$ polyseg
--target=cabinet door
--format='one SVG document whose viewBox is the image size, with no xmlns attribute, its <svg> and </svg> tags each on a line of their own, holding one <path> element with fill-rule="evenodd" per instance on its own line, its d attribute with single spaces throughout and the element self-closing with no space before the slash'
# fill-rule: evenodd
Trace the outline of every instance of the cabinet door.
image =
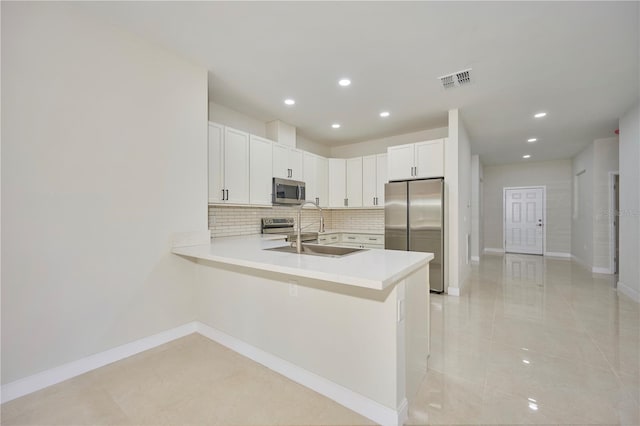
<svg viewBox="0 0 640 426">
<path fill-rule="evenodd" d="M 249 134 L 231 128 L 225 127 L 224 138 L 224 187 L 227 197 L 227 203 L 249 204 Z"/>
<path fill-rule="evenodd" d="M 288 179 L 292 179 L 289 164 L 289 152 L 290 148 L 286 146 L 277 143 L 273 143 L 273 156 L 272 160 L 273 168 L 273 177 L 276 177 Z"/>
<path fill-rule="evenodd" d="M 250 162 L 249 175 L 250 179 L 249 184 L 249 203 L 259 205 L 272 205 L 272 200 L 271 196 L 272 190 L 272 141 L 252 135 L 250 137 L 250 149 L 249 154 Z"/>
<path fill-rule="evenodd" d="M 346 189 L 347 207 L 362 207 L 363 203 L 363 164 L 362 157 L 348 159 L 346 162 Z"/>
<path fill-rule="evenodd" d="M 408 144 L 406 145 L 402 145 L 389 147 L 387 151 L 388 159 L 388 180 L 399 180 L 412 178 L 414 162 L 414 144 Z"/>
<path fill-rule="evenodd" d="M 385 203 L 385 195 L 384 186 L 388 181 L 387 176 L 387 172 L 388 154 L 380 154 L 376 156 L 376 173 L 377 171 L 376 180 L 376 206 L 380 206 L 384 207 Z"/>
<path fill-rule="evenodd" d="M 293 149 L 289 148 L 288 162 L 288 166 L 291 170 L 291 175 L 290 179 L 301 181 L 303 180 L 303 151 L 297 149 Z"/>
<path fill-rule="evenodd" d="M 444 176 L 444 142 L 443 138 L 438 140 L 428 141 L 417 143 L 415 145 L 415 149 L 416 161 L 415 159 L 416 172 L 415 177 L 425 178 L 436 177 L 440 177 Z"/>
<path fill-rule="evenodd" d="M 345 207 L 346 191 L 346 161 L 343 159 L 334 159 L 332 158 L 328 160 L 329 182 L 329 207 Z"/>
<path fill-rule="evenodd" d="M 208 199 L 209 203 L 222 203 L 224 196 L 223 192 L 224 164 L 223 146 L 224 134 L 224 126 L 213 123 L 209 123 L 208 130 Z"/>
<path fill-rule="evenodd" d="M 375 154 L 370 156 L 366 156 L 362 158 L 362 190 L 363 206 L 368 207 L 372 207 L 376 205 L 377 187 L 377 157 Z M 386 168 L 386 162 L 385 164 L 385 170 Z"/>
<path fill-rule="evenodd" d="M 327 207 L 329 204 L 329 186 L 328 159 L 321 157 L 316 157 L 316 180 L 317 196 L 321 207 Z"/>
<path fill-rule="evenodd" d="M 318 196 L 317 175 L 316 169 L 317 163 L 317 158 L 315 155 L 305 152 L 303 155 L 303 181 L 305 182 L 306 186 L 305 190 L 306 200 L 315 202 Z"/>
</svg>

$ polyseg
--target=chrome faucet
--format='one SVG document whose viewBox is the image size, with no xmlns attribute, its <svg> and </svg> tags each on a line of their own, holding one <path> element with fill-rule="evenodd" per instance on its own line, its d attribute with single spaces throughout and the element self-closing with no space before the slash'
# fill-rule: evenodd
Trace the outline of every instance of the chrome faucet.
<svg viewBox="0 0 640 426">
<path fill-rule="evenodd" d="M 301 215 L 302 209 L 306 204 L 310 204 L 315 206 L 319 210 L 320 214 L 319 233 L 324 232 L 324 221 L 322 208 L 315 202 L 309 201 L 305 201 L 298 207 L 297 218 L 296 245 L 296 250 L 299 255 L 301 252 Z"/>
</svg>

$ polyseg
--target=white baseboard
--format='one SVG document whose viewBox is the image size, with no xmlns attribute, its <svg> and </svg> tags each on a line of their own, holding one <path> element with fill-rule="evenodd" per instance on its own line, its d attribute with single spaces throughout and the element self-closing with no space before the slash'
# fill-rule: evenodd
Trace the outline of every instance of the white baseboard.
<svg viewBox="0 0 640 426">
<path fill-rule="evenodd" d="M 471 256 L 471 259 L 472 263 L 479 263 L 480 261 L 480 257 L 478 256 Z"/>
<path fill-rule="evenodd" d="M 605 274 L 613 274 L 613 272 L 609 269 L 611 268 L 599 267 L 593 267 L 592 269 L 592 273 Z"/>
<path fill-rule="evenodd" d="M 451 296 L 460 296 L 460 288 L 458 287 L 453 287 L 449 286 L 447 289 L 447 294 Z"/>
<path fill-rule="evenodd" d="M 71 362 L 62 365 L 1 386 L 1 399 L 2 403 L 6 402 L 80 375 L 85 373 L 163 344 L 196 332 L 196 323 L 192 322 L 127 344 L 126 344 Z"/>
<path fill-rule="evenodd" d="M 242 355 L 271 369 L 296 382 L 325 396 L 381 425 L 401 426 L 407 418 L 407 404 L 405 399 L 398 409 L 394 410 L 364 396 L 302 368 L 283 359 L 200 322 L 197 322 L 197 332 L 210 339 Z"/>
<path fill-rule="evenodd" d="M 624 294 L 636 302 L 640 303 L 640 292 L 630 287 L 626 286 L 623 282 L 619 281 L 618 280 L 617 286 L 617 290 L 622 293 Z"/>
<path fill-rule="evenodd" d="M 484 253 L 498 253 L 502 254 L 505 253 L 505 250 L 501 248 L 484 248 Z"/>
<path fill-rule="evenodd" d="M 571 253 L 561 252 L 546 252 L 545 251 L 544 256 L 549 257 L 565 258 L 569 259 L 573 257 L 572 256 Z"/>
</svg>

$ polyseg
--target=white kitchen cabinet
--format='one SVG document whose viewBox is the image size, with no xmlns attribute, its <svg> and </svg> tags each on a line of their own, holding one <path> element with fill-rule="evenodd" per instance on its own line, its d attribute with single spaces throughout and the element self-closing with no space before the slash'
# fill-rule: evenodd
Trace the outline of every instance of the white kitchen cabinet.
<svg viewBox="0 0 640 426">
<path fill-rule="evenodd" d="M 306 152 L 303 153 L 303 180 L 306 185 L 306 200 L 318 203 L 321 207 L 325 207 L 329 205 L 328 192 L 328 159 Z"/>
<path fill-rule="evenodd" d="M 428 141 L 417 143 L 415 145 L 415 177 L 421 178 L 444 177 L 444 139 L 440 139 L 438 140 Z"/>
<path fill-rule="evenodd" d="M 249 188 L 249 203 L 253 205 L 272 205 L 272 178 L 273 174 L 272 163 L 272 148 L 273 142 L 267 139 L 259 137 L 254 135 L 250 135 L 250 147 L 249 154 L 250 160 L 249 177 L 250 175 Z"/>
<path fill-rule="evenodd" d="M 387 152 L 388 154 L 388 181 L 397 180 L 436 177 L 444 177 L 444 139 L 437 140 L 420 142 L 416 143 L 389 147 Z"/>
<path fill-rule="evenodd" d="M 378 234 L 352 233 L 333 233 L 318 236 L 318 243 L 324 245 L 331 245 L 362 248 L 373 248 L 384 249 L 384 235 Z"/>
<path fill-rule="evenodd" d="M 209 202 L 219 203 L 249 204 L 249 134 L 232 128 L 209 122 Z"/>
<path fill-rule="evenodd" d="M 328 163 L 328 159 L 323 157 L 317 157 L 316 164 L 316 174 L 317 182 L 316 180 L 318 201 L 321 207 L 329 207 L 329 178 Z"/>
<path fill-rule="evenodd" d="M 387 154 L 379 154 L 362 157 L 362 179 L 363 207 L 373 207 L 384 206 L 384 185 L 387 181 Z"/>
<path fill-rule="evenodd" d="M 303 151 L 281 144 L 273 143 L 273 155 L 272 159 L 273 169 L 273 177 L 277 177 L 286 179 L 299 180 L 299 181 L 303 179 Z"/>
<path fill-rule="evenodd" d="M 346 207 L 346 159 L 330 158 L 328 161 L 329 185 L 329 207 Z"/>
<path fill-rule="evenodd" d="M 362 175 L 363 167 L 362 157 L 358 157 L 354 158 L 346 159 L 346 207 L 362 207 L 363 203 L 363 173 Z"/>
</svg>

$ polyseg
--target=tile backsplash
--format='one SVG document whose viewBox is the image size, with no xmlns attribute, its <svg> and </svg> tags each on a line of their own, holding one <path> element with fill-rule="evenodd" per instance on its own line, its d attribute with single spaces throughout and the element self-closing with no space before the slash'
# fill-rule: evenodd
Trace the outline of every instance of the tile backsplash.
<svg viewBox="0 0 640 426">
<path fill-rule="evenodd" d="M 332 226 L 334 229 L 355 230 L 369 230 L 384 231 L 384 209 L 341 209 L 341 210 L 332 210 Z"/>
<path fill-rule="evenodd" d="M 296 217 L 298 208 L 282 206 L 264 207 L 266 208 L 210 205 L 208 209 L 208 222 L 212 237 L 234 236 L 260 234 L 261 218 L 266 217 Z M 326 229 L 369 230 L 384 230 L 384 210 L 380 209 L 375 210 L 369 209 L 329 210 L 323 209 Z M 319 218 L 318 211 L 313 209 L 304 209 L 302 216 L 302 227 L 311 230 L 316 230 Z"/>
</svg>

